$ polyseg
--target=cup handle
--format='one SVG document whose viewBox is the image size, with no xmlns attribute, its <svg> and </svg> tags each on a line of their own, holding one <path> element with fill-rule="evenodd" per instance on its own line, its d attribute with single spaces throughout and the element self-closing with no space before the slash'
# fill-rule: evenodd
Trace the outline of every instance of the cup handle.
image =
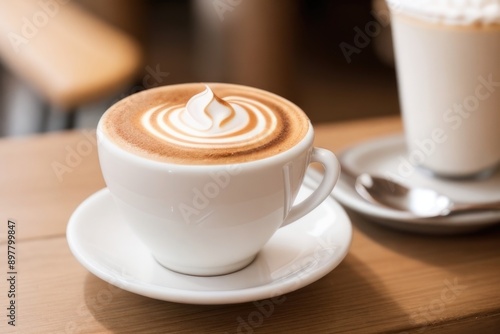
<svg viewBox="0 0 500 334">
<path fill-rule="evenodd" d="M 314 209 L 326 199 L 331 193 L 340 175 L 340 165 L 334 154 L 328 150 L 314 147 L 312 151 L 310 163 L 318 162 L 324 167 L 324 174 L 320 184 L 312 194 L 301 202 L 293 206 L 284 221 L 280 227 L 283 227 L 301 218 Z"/>
</svg>

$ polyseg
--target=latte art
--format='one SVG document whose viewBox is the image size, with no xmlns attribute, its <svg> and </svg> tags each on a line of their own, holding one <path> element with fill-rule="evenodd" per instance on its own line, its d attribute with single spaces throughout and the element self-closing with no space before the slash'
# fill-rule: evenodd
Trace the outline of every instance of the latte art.
<svg viewBox="0 0 500 334">
<path fill-rule="evenodd" d="M 219 146 L 234 148 L 240 146 L 245 146 L 259 141 L 263 141 L 275 131 L 277 123 L 276 117 L 271 109 L 264 104 L 247 98 L 235 96 L 227 96 L 223 99 L 216 96 L 207 85 L 205 90 L 191 98 L 185 106 L 181 105 L 171 106 L 167 103 L 150 109 L 143 115 L 141 122 L 146 130 L 160 140 L 177 145 L 195 148 L 213 148 Z"/>
<path fill-rule="evenodd" d="M 221 133 L 229 131 L 233 128 L 243 126 L 248 120 L 248 114 L 236 104 L 228 102 L 216 96 L 207 85 L 206 90 L 194 96 L 187 102 L 185 110 L 182 115 L 182 121 L 184 121 L 186 126 L 212 133 Z"/>
<path fill-rule="evenodd" d="M 288 150 L 301 141 L 309 130 L 310 121 L 300 108 L 283 98 L 265 91 L 241 85 L 213 83 L 206 85 L 192 83 L 166 86 L 148 90 L 132 95 L 120 101 L 108 109 L 101 119 L 98 128 L 118 146 L 132 153 L 154 160 L 182 164 L 224 164 L 237 163 L 262 159 Z"/>
</svg>

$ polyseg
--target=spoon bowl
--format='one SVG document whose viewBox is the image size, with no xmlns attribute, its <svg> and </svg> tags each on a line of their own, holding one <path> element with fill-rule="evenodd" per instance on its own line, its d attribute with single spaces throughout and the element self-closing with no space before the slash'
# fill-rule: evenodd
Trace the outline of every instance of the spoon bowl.
<svg viewBox="0 0 500 334">
<path fill-rule="evenodd" d="M 458 203 L 453 201 L 449 197 L 429 188 L 423 188 L 419 187 L 411 188 L 395 181 L 386 178 L 363 173 L 356 178 L 355 185 L 355 189 L 360 196 L 369 202 L 384 206 L 395 210 L 409 212 L 413 214 L 417 217 L 426 218 L 446 216 L 453 214 L 485 210 L 500 210 L 500 202 L 474 203 Z"/>
</svg>

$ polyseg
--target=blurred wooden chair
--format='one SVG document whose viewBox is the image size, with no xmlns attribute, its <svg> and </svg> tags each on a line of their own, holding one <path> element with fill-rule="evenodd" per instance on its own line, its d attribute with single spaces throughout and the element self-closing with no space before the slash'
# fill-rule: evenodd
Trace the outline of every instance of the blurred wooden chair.
<svg viewBox="0 0 500 334">
<path fill-rule="evenodd" d="M 132 38 L 76 5 L 66 0 L 32 0 L 12 1 L 0 1 L 0 60 L 4 66 L 34 89 L 46 102 L 46 106 L 41 108 L 46 118 L 43 122 L 47 123 L 50 106 L 54 106 L 66 113 L 65 127 L 70 128 L 74 126 L 76 108 L 83 105 L 118 93 L 133 81 L 141 65 L 141 48 Z M 46 123 L 40 125 L 46 127 Z"/>
</svg>

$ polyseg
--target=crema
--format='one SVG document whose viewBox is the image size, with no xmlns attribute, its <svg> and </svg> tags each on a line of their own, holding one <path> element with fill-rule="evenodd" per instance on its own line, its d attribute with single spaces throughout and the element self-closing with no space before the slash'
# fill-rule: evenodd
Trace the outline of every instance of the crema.
<svg viewBox="0 0 500 334">
<path fill-rule="evenodd" d="M 184 164 L 227 164 L 258 160 L 284 152 L 294 146 L 304 138 L 310 126 L 309 120 L 305 114 L 298 106 L 279 96 L 259 89 L 233 84 L 211 83 L 191 83 L 159 87 L 135 94 L 120 101 L 108 109 L 100 121 L 99 128 L 114 142 L 123 149 L 153 160 Z"/>
</svg>

